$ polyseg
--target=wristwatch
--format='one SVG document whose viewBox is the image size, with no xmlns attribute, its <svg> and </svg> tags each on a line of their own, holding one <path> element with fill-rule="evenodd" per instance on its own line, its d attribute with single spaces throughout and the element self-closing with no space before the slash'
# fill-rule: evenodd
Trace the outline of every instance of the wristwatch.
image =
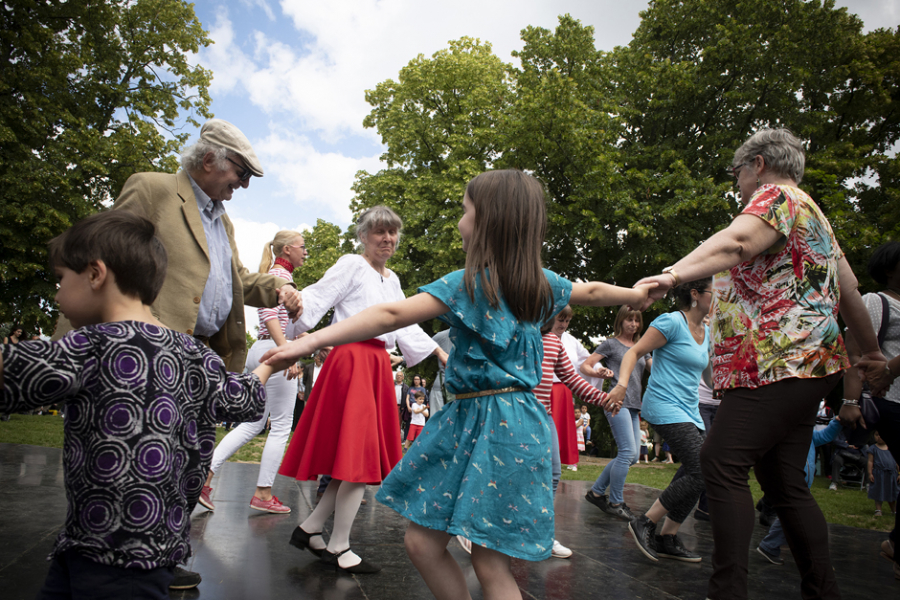
<svg viewBox="0 0 900 600">
<path fill-rule="evenodd" d="M 662 273 L 672 275 L 676 286 L 679 284 L 680 280 L 678 275 L 672 266 L 669 266 L 662 269 Z"/>
</svg>

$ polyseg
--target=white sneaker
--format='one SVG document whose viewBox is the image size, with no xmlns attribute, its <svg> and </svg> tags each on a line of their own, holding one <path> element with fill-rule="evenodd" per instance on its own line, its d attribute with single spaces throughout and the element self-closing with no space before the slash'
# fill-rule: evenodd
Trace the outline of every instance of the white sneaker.
<svg viewBox="0 0 900 600">
<path fill-rule="evenodd" d="M 567 468 L 568 470 L 577 471 L 577 465 L 567 465 Z"/>
<path fill-rule="evenodd" d="M 838 489 L 836 483 L 832 482 L 829 486 L 829 488 L 828 489 L 832 491 L 837 491 Z"/>
<path fill-rule="evenodd" d="M 552 557 L 558 558 L 567 559 L 571 557 L 573 553 L 570 549 L 564 546 L 554 539 L 552 547 Z"/>
</svg>

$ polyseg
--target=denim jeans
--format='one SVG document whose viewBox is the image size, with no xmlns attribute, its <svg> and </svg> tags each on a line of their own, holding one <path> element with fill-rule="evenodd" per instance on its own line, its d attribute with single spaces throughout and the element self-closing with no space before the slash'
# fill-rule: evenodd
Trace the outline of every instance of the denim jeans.
<svg viewBox="0 0 900 600">
<path fill-rule="evenodd" d="M 768 554 L 776 557 L 780 557 L 781 551 L 781 547 L 788 542 L 780 521 L 777 517 L 772 524 L 765 538 L 759 543 L 759 547 Z"/>
<path fill-rule="evenodd" d="M 609 487 L 609 499 L 612 504 L 619 504 L 623 502 L 624 485 L 630 466 L 636 463 L 639 457 L 640 443 L 640 423 L 639 410 L 624 408 L 614 417 L 609 412 L 605 413 L 618 447 L 618 454 L 604 469 L 591 488 L 596 494 L 603 495 Z"/>
<path fill-rule="evenodd" d="M 552 490 L 555 497 L 559 482 L 561 478 L 561 464 L 559 443 L 557 430 L 551 420 L 551 439 L 552 449 L 551 453 L 552 459 Z"/>
</svg>

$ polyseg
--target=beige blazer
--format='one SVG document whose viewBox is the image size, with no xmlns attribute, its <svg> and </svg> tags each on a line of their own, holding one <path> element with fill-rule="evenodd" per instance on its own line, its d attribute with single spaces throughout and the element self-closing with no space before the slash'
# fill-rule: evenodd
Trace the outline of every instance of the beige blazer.
<svg viewBox="0 0 900 600">
<path fill-rule="evenodd" d="M 132 211 L 147 218 L 157 226 L 157 234 L 166 247 L 168 258 L 168 271 L 160 293 L 152 306 L 153 315 L 171 329 L 191 335 L 196 324 L 201 297 L 210 271 L 208 246 L 196 199 L 188 176 L 182 171 L 176 174 L 158 173 L 139 173 L 129 177 L 113 208 Z M 210 347 L 223 359 L 229 371 L 242 372 L 245 363 L 246 347 L 244 304 L 259 307 L 273 307 L 277 305 L 277 289 L 290 282 L 275 276 L 251 272 L 242 265 L 234 239 L 233 225 L 226 214 L 221 217 L 231 245 L 233 293 L 232 309 L 222 329 L 210 339 Z M 56 336 L 70 329 L 68 322 L 61 316 Z"/>
</svg>

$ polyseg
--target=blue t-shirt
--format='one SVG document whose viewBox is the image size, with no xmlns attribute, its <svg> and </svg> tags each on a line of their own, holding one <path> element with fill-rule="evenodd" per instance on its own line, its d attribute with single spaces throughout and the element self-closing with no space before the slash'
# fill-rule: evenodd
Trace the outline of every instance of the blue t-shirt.
<svg viewBox="0 0 900 600">
<path fill-rule="evenodd" d="M 704 340 L 699 345 L 693 338 L 685 317 L 679 310 L 658 316 L 650 325 L 661 333 L 668 342 L 653 352 L 653 366 L 642 404 L 642 416 L 653 425 L 692 422 L 701 430 L 705 430 L 699 411 L 698 389 L 702 373 L 709 361 L 709 327 L 704 328 Z"/>
</svg>

